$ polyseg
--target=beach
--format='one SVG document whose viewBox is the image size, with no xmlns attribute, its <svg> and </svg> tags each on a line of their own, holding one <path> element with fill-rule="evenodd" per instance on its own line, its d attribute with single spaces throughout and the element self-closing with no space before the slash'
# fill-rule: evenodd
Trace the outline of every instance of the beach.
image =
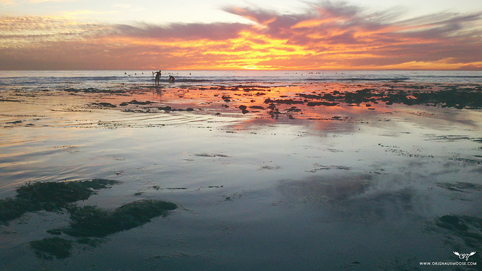
<svg viewBox="0 0 482 271">
<path fill-rule="evenodd" d="M 90 82 L 83 79 L 81 84 L 59 77 L 29 84 L 27 79 L 17 85 L 5 76 L 0 91 L 0 270 L 435 270 L 422 263 L 466 263 L 460 270 L 480 270 L 482 238 L 482 84 L 472 75 L 458 81 L 431 81 L 428 75 L 419 80 L 407 80 L 404 73 L 379 78 L 335 73 L 327 80 L 315 72 L 292 73 L 281 80 L 272 80 L 273 74 L 261 79 L 251 74 L 246 78 L 201 80 L 187 73 L 175 74 L 176 83 L 168 83 L 165 74 L 159 87 L 155 87 L 151 75 L 146 70 L 141 81 L 130 81 L 135 75 Z M 453 251 L 463 254 L 477 252 L 466 261 L 459 258 Z M 437 270 L 455 270 L 453 265 L 437 266 Z"/>
</svg>

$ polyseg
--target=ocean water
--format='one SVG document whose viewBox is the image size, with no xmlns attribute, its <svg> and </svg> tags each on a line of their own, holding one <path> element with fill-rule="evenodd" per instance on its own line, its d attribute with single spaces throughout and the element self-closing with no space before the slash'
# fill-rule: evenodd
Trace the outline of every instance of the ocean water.
<svg viewBox="0 0 482 271">
<path fill-rule="evenodd" d="M 245 71 L 163 71 L 161 78 L 164 82 L 168 82 L 168 76 L 173 75 L 178 83 L 199 85 L 248 83 L 259 84 L 295 84 L 329 82 L 388 82 L 393 81 L 435 83 L 482 83 L 482 72 L 478 71 L 260 71 L 249 70 Z M 117 87 L 121 85 L 145 85 L 154 83 L 153 71 L 97 71 L 0 71 L 0 89 L 11 87 L 30 89 L 47 88 L 51 89 L 78 88 L 102 88 Z"/>
<path fill-rule="evenodd" d="M 481 72 L 425 71 L 282 71 L 164 71 L 160 87 L 155 87 L 151 71 L 1 71 L 0 79 L 0 270 L 480 270 L 482 239 L 482 86 Z M 120 182 L 109 189 L 99 189 L 89 198 L 72 203 L 78 207 L 93 206 L 106 213 L 128 204 L 145 200 L 164 200 L 177 204 L 179 208 L 128 229 L 114 231 L 104 236 L 77 237 L 65 231 L 72 223 L 71 209 L 56 212 L 46 209 L 27 212 L 14 219 L 1 218 L 7 204 L 17 197 L 18 188 L 30 183 L 76 182 L 103 178 Z M 39 248 L 31 245 L 59 239 L 62 245 Z M 477 253 L 466 260 L 454 254 Z M 168 74 L 176 77 L 176 83 L 168 84 Z"/>
</svg>

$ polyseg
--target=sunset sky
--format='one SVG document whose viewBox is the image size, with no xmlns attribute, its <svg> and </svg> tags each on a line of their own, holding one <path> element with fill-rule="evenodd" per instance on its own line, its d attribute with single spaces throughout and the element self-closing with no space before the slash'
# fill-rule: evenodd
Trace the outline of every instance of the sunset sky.
<svg viewBox="0 0 482 271">
<path fill-rule="evenodd" d="M 187 0 L 159 1 L 145 0 L 128 1 L 66 0 L 0 0 L 0 70 L 19 69 L 120 69 L 175 70 L 251 69 L 302 70 L 333 69 L 451 69 L 482 70 L 482 0 L 372 0 L 330 1 L 266 0 L 262 1 L 206 0 L 202 1 Z"/>
</svg>

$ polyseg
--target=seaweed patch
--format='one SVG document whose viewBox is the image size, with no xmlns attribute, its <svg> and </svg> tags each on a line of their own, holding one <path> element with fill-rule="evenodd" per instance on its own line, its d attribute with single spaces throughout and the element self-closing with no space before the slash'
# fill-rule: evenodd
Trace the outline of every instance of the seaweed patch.
<svg viewBox="0 0 482 271">
<path fill-rule="evenodd" d="M 102 102 L 98 103 L 93 103 L 90 105 L 94 107 L 107 108 L 113 108 L 117 107 L 117 106 L 110 103 L 105 102 Z"/>
<path fill-rule="evenodd" d="M 40 182 L 28 183 L 18 188 L 16 197 L 0 200 L 0 223 L 7 225 L 10 220 L 18 218 L 27 212 L 33 212 L 42 210 L 59 212 L 64 210 L 70 214 L 70 223 L 69 227 L 48 230 L 47 233 L 56 236 L 29 242 L 37 257 L 48 260 L 63 259 L 70 256 L 70 252 L 74 245 L 78 246 L 87 245 L 96 248 L 103 238 L 114 233 L 131 229 L 149 222 L 154 218 L 160 216 L 166 216 L 168 211 L 176 209 L 177 205 L 173 203 L 160 200 L 142 200 L 125 204 L 113 210 L 107 210 L 94 206 L 77 207 L 74 203 L 81 200 L 86 200 L 98 190 L 108 188 L 120 182 L 112 180 L 94 179 L 89 181 L 55 182 Z M 58 237 L 64 234 L 78 239 L 76 240 L 68 240 Z"/>
<path fill-rule="evenodd" d="M 142 225 L 150 221 L 153 217 L 165 216 L 167 211 L 176 209 L 177 205 L 173 203 L 159 200 L 142 200 L 126 204 L 112 211 L 108 211 L 95 206 L 73 207 L 69 209 L 71 222 L 69 227 L 60 230 L 68 235 L 76 237 L 103 237 L 118 232 L 131 229 Z"/>
<path fill-rule="evenodd" d="M 459 249 L 463 248 L 468 249 L 473 249 L 480 248 L 482 244 L 482 219 L 478 217 L 459 215 L 446 215 L 436 218 L 434 222 L 430 224 L 427 229 L 430 232 L 435 232 L 443 234 L 446 238 L 446 242 L 455 249 Z"/>
<path fill-rule="evenodd" d="M 58 259 L 63 259 L 69 257 L 72 246 L 73 241 L 67 240 L 57 237 L 52 238 L 46 238 L 42 240 L 30 242 L 30 247 L 34 248 L 36 256 L 40 258 L 49 260 L 53 260 L 53 255 Z"/>
<path fill-rule="evenodd" d="M 63 259 L 70 256 L 70 252 L 74 245 L 96 247 L 109 235 L 141 226 L 151 221 L 151 219 L 160 216 L 167 216 L 167 211 L 176 209 L 177 205 L 173 203 L 159 200 L 142 200 L 123 205 L 112 211 L 105 210 L 94 206 L 88 206 L 80 207 L 72 205 L 66 209 L 70 214 L 70 225 L 64 228 L 48 230 L 47 233 L 58 236 L 64 234 L 76 238 L 76 241 L 68 240 L 59 237 L 47 238 L 37 241 L 32 241 L 28 244 L 34 249 L 36 257 L 47 260 L 59 259 Z"/>
<path fill-rule="evenodd" d="M 55 182 L 38 182 L 28 183 L 16 189 L 17 193 L 16 198 L 8 198 L 0 200 L 0 224 L 8 224 L 8 221 L 18 218 L 27 212 L 33 212 L 42 210 L 51 211 L 59 211 L 70 206 L 70 204 L 80 200 L 86 200 L 98 190 L 108 188 L 115 184 L 119 183 L 118 181 L 101 179 L 94 179 L 89 181 Z"/>
</svg>

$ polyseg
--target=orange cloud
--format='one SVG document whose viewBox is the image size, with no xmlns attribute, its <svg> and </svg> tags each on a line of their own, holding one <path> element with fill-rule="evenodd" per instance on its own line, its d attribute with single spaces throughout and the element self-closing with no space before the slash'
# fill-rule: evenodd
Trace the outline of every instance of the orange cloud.
<svg viewBox="0 0 482 271">
<path fill-rule="evenodd" d="M 300 14 L 280 14 L 270 11 L 236 7 L 226 8 L 224 11 L 250 19 L 253 24 L 229 23 L 151 25 L 153 24 L 115 25 L 81 23 L 64 18 L 54 17 L 0 17 L 0 69 L 473 69 L 482 69 L 482 43 L 481 34 L 482 12 L 467 14 L 435 14 L 407 20 L 398 20 L 397 14 L 392 11 L 369 13 L 359 7 L 323 2 Z"/>
</svg>

